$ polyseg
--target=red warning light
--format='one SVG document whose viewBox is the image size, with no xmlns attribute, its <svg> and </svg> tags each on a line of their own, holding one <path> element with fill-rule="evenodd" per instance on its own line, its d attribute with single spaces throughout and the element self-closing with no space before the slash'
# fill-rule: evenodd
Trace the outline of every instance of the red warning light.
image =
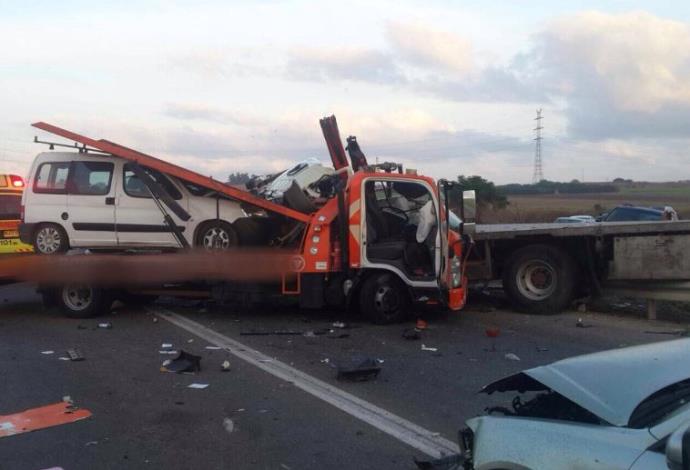
<svg viewBox="0 0 690 470">
<path fill-rule="evenodd" d="M 24 182 L 22 178 L 18 176 L 14 175 L 10 175 L 10 180 L 13 187 L 18 188 L 23 188 L 24 186 Z"/>
</svg>

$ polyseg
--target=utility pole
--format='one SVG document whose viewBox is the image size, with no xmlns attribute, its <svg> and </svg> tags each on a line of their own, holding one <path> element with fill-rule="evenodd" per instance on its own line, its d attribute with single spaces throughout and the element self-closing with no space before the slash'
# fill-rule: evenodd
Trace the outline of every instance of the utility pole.
<svg viewBox="0 0 690 470">
<path fill-rule="evenodd" d="M 534 128 L 535 134 L 535 148 L 534 169 L 532 183 L 535 184 L 539 182 L 544 179 L 543 175 L 542 160 L 542 149 L 541 144 L 542 138 L 542 134 L 541 132 L 543 128 L 541 124 L 542 116 L 542 109 L 538 109 L 536 112 L 538 116 L 533 120 L 537 121 L 536 127 Z"/>
</svg>

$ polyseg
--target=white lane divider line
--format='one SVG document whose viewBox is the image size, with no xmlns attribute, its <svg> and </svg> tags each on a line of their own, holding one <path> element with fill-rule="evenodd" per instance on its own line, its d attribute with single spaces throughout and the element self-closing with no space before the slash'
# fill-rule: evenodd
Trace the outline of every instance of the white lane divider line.
<svg viewBox="0 0 690 470">
<path fill-rule="evenodd" d="M 290 366 L 209 328 L 182 315 L 157 307 L 148 310 L 165 320 L 217 346 L 221 347 L 237 357 L 274 376 L 289 382 L 304 391 L 361 420 L 420 451 L 434 458 L 459 453 L 459 448 L 457 444 L 390 412 Z"/>
</svg>

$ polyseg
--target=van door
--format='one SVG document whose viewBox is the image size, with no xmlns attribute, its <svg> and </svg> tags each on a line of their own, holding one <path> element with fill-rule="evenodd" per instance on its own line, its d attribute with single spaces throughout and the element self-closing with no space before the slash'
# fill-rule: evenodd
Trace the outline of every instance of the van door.
<svg viewBox="0 0 690 470">
<path fill-rule="evenodd" d="M 149 190 L 130 168 L 129 164 L 124 164 L 122 171 L 122 182 L 117 189 L 118 193 L 116 211 L 116 222 L 119 242 L 120 246 L 139 247 L 180 247 L 178 242 L 165 223 L 163 214 L 152 197 Z M 146 168 L 147 173 L 166 190 L 168 194 L 186 209 L 187 200 L 183 200 L 182 193 L 169 178 L 157 171 Z M 176 224 L 184 231 L 185 225 L 174 213 L 169 212 Z"/>
<path fill-rule="evenodd" d="M 67 183 L 67 211 L 68 217 L 66 223 L 69 227 L 69 237 L 73 246 L 82 247 L 117 247 L 117 240 L 115 226 L 115 191 L 114 186 L 115 164 L 111 161 L 79 160 L 71 162 L 69 175 Z"/>
</svg>

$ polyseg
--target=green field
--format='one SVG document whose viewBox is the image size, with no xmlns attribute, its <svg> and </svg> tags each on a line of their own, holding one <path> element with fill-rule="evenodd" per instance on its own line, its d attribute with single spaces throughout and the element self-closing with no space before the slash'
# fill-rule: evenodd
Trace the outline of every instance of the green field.
<svg viewBox="0 0 690 470">
<path fill-rule="evenodd" d="M 615 184 L 620 191 L 613 193 L 568 194 L 532 195 L 508 196 L 509 204 L 506 209 L 497 210 L 485 209 L 480 215 L 480 222 L 488 223 L 553 222 L 557 217 L 580 214 L 597 216 L 600 212 L 608 210 L 624 203 L 643 206 L 663 206 L 670 205 L 679 213 L 680 218 L 690 218 L 690 182 L 670 183 L 634 183 Z"/>
</svg>

